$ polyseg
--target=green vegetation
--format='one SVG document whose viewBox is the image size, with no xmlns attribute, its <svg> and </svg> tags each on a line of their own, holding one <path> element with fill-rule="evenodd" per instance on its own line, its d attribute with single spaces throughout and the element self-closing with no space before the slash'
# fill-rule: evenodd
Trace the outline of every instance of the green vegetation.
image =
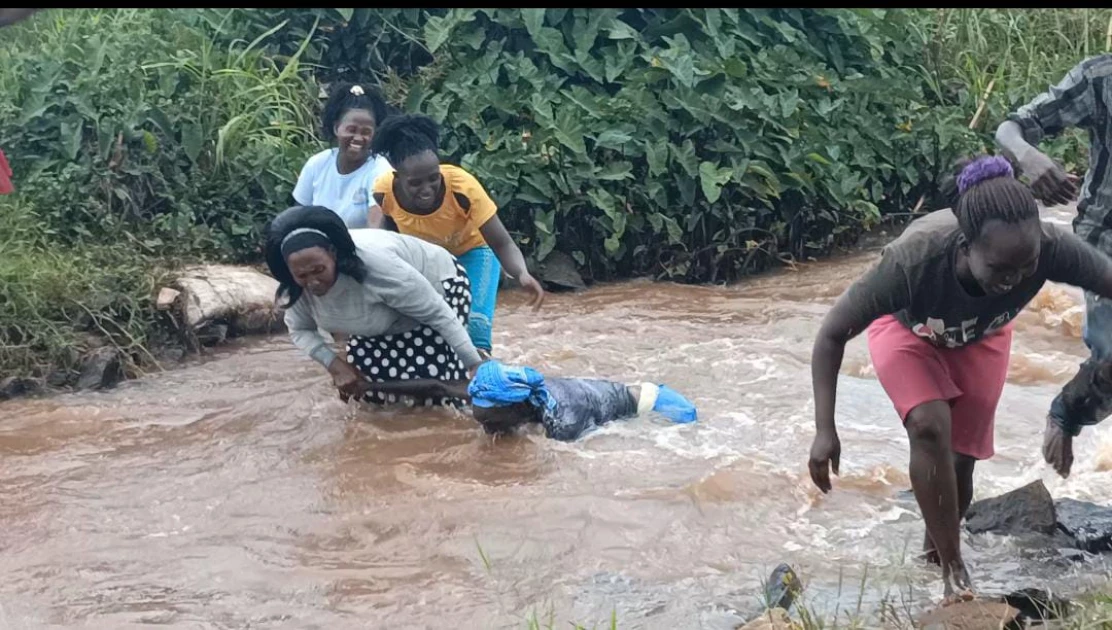
<svg viewBox="0 0 1112 630">
<path fill-rule="evenodd" d="M 6 282 L 0 309 L 0 374 L 26 372 L 82 354 L 86 327 L 141 359 L 158 316 L 151 307 L 152 272 L 186 260 L 258 262 L 260 231 L 268 217 L 287 205 L 300 165 L 323 145 L 316 136 L 321 84 L 341 78 L 380 84 L 399 109 L 425 112 L 442 122 L 446 158 L 474 171 L 501 205 L 505 222 L 534 261 L 557 249 L 575 258 L 587 277 L 601 280 L 643 275 L 689 282 L 727 282 L 787 260 L 821 256 L 890 215 L 945 206 L 943 191 L 954 158 L 991 147 L 994 126 L 1010 110 L 1057 80 L 1083 56 L 1107 50 L 1112 10 L 1025 10 L 441 9 L 46 10 L 5 32 L 0 57 L 0 141 L 15 171 L 16 194 L 0 198 L 0 221 L 22 229 L 2 237 L 18 244 L 0 264 Z M 1074 169 L 1085 168 L 1085 138 L 1072 133 L 1053 143 L 1051 152 Z"/>
</svg>

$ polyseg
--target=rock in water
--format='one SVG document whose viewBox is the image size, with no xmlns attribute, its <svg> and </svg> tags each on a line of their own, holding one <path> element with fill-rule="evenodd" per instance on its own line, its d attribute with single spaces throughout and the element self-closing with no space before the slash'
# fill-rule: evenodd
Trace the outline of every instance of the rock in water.
<svg viewBox="0 0 1112 630">
<path fill-rule="evenodd" d="M 1103 507 L 1090 503 L 1066 498 L 1056 502 L 1058 526 L 1074 539 L 1076 546 L 1080 549 L 1093 553 L 1112 551 L 1112 508 Z"/>
<path fill-rule="evenodd" d="M 1071 604 L 1066 598 L 1058 597 L 1041 589 L 1027 588 L 1010 593 L 1004 597 L 1005 601 L 1018 611 L 1018 615 L 1020 619 L 1038 622 L 1055 620 L 1067 617 L 1070 613 Z"/>
<path fill-rule="evenodd" d="M 123 369 L 119 354 L 115 348 L 103 347 L 95 350 L 86 357 L 81 368 L 81 372 L 76 385 L 77 389 L 100 389 L 111 388 L 123 379 Z"/>
<path fill-rule="evenodd" d="M 957 603 L 931 611 L 920 618 L 919 627 L 923 630 L 1000 630 L 1008 627 L 1017 619 L 1018 611 L 1006 603 L 1000 602 L 977 600 Z"/>
<path fill-rule="evenodd" d="M 0 401 L 23 396 L 34 394 L 41 390 L 41 383 L 36 379 L 12 376 L 0 380 Z"/>
<path fill-rule="evenodd" d="M 552 251 L 539 266 L 540 270 L 539 278 L 546 285 L 565 289 L 578 290 L 587 288 L 582 277 L 578 272 L 576 262 L 569 255 L 556 251 Z"/>
<path fill-rule="evenodd" d="M 787 564 L 783 563 L 776 567 L 770 576 L 765 588 L 766 601 L 770 607 L 789 610 L 798 596 L 802 591 L 802 584 L 793 569 Z"/>
<path fill-rule="evenodd" d="M 1040 480 L 1000 496 L 976 502 L 970 506 L 966 519 L 966 529 L 972 533 L 980 533 L 989 532 L 1009 535 L 1031 533 L 1052 534 L 1056 527 L 1055 508 L 1053 500 L 1043 482 Z"/>
</svg>

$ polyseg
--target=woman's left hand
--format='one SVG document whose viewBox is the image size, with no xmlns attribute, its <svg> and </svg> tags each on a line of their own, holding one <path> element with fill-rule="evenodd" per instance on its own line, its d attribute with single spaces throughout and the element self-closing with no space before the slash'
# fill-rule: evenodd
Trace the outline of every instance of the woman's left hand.
<svg viewBox="0 0 1112 630">
<path fill-rule="evenodd" d="M 520 285 L 525 289 L 533 294 L 533 296 L 529 303 L 535 312 L 539 310 L 543 304 L 546 294 L 542 286 L 528 271 L 522 273 L 518 280 Z"/>
</svg>

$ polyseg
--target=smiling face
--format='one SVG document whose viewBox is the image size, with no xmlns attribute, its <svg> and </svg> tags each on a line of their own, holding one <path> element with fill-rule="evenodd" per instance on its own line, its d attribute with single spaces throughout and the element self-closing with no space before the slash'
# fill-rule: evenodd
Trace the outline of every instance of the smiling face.
<svg viewBox="0 0 1112 630">
<path fill-rule="evenodd" d="M 370 154 L 370 146 L 376 127 L 375 118 L 370 111 L 363 109 L 351 109 L 346 112 L 335 125 L 334 130 L 339 148 L 343 155 L 354 163 L 361 163 L 366 161 Z"/>
<path fill-rule="evenodd" d="M 976 240 L 967 247 L 969 271 L 979 286 L 990 296 L 997 296 L 1008 292 L 1022 281 L 1035 273 L 1041 251 L 1041 231 L 1039 220 L 1030 220 L 1017 223 L 1010 223 L 994 219 L 986 222 Z"/>
<path fill-rule="evenodd" d="M 405 159 L 397 168 L 395 179 L 395 192 L 401 205 L 407 209 L 423 213 L 431 212 L 440 206 L 443 196 L 443 183 L 438 156 L 432 151 L 425 151 Z"/>
<path fill-rule="evenodd" d="M 293 252 L 286 258 L 286 262 L 295 281 L 299 287 L 318 297 L 325 295 L 336 282 L 335 256 L 332 252 L 321 247 L 311 247 Z"/>
</svg>

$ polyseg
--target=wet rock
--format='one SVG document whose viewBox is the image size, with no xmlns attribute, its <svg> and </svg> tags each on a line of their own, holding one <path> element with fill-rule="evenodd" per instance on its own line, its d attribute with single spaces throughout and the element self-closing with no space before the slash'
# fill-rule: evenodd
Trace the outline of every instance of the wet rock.
<svg viewBox="0 0 1112 630">
<path fill-rule="evenodd" d="M 539 279 L 545 286 L 560 289 L 580 290 L 586 288 L 586 284 L 578 271 L 575 260 L 570 256 L 562 252 L 552 251 L 539 266 Z"/>
<path fill-rule="evenodd" d="M 966 529 L 972 533 L 992 532 L 998 534 L 1014 535 L 1032 532 L 1050 535 L 1054 533 L 1056 527 L 1055 508 L 1053 500 L 1043 482 L 1039 480 L 1018 489 L 996 497 L 979 501 L 971 505 L 966 517 Z"/>
<path fill-rule="evenodd" d="M 119 353 L 115 348 L 103 347 L 95 350 L 87 356 L 83 362 L 79 378 L 76 385 L 77 389 L 103 389 L 113 387 L 124 378 L 123 368 Z"/>
<path fill-rule="evenodd" d="M 0 401 L 23 396 L 32 395 L 41 391 L 42 385 L 38 380 L 30 378 L 12 376 L 0 380 Z"/>
<path fill-rule="evenodd" d="M 1092 553 L 1112 552 L 1112 509 L 1086 502 L 1070 499 L 1062 499 L 1056 502 L 1058 527 L 1074 539 L 1077 548 Z"/>
<path fill-rule="evenodd" d="M 796 630 L 801 627 L 792 621 L 786 610 L 779 608 L 772 608 L 763 613 L 758 617 L 738 627 L 737 630 Z"/>
<path fill-rule="evenodd" d="M 225 324 L 209 323 L 195 333 L 198 341 L 205 346 L 213 346 L 224 342 L 228 338 L 229 327 Z"/>
<path fill-rule="evenodd" d="M 765 600 L 770 607 L 789 610 L 803 589 L 801 582 L 792 568 L 787 563 L 782 563 L 774 569 L 766 583 L 765 592 Z"/>
<path fill-rule="evenodd" d="M 1057 567 L 1063 570 L 1069 570 L 1079 563 L 1090 561 L 1096 557 L 1092 554 L 1076 548 L 1076 541 L 1070 536 L 1059 529 L 1052 535 L 1048 535 L 1035 533 L 1023 534 L 1013 537 L 1013 541 L 1018 547 L 1019 557 L 1025 561 L 1038 563 L 1048 567 Z"/>
<path fill-rule="evenodd" d="M 164 287 L 160 291 L 157 297 L 156 306 L 158 310 L 170 310 L 181 293 L 182 292 L 168 287 Z"/>
<path fill-rule="evenodd" d="M 968 601 L 954 604 L 936 609 L 919 618 L 919 627 L 923 630 L 999 630 L 1010 627 L 1017 619 L 1019 611 L 1006 603 L 991 601 Z"/>
<path fill-rule="evenodd" d="M 1041 589 L 1029 588 L 1015 591 L 1004 596 L 1005 602 L 1017 610 L 1019 619 L 1025 621 L 1050 621 L 1064 618 L 1069 616 L 1071 607 L 1070 601 Z"/>
<path fill-rule="evenodd" d="M 167 346 L 158 349 L 156 353 L 157 360 L 162 363 L 176 363 L 182 361 L 186 354 L 185 348 L 178 346 Z"/>
<path fill-rule="evenodd" d="M 47 386 L 58 388 L 66 387 L 68 385 L 72 382 L 73 376 L 69 371 L 60 369 L 51 372 L 46 379 Z"/>
</svg>

